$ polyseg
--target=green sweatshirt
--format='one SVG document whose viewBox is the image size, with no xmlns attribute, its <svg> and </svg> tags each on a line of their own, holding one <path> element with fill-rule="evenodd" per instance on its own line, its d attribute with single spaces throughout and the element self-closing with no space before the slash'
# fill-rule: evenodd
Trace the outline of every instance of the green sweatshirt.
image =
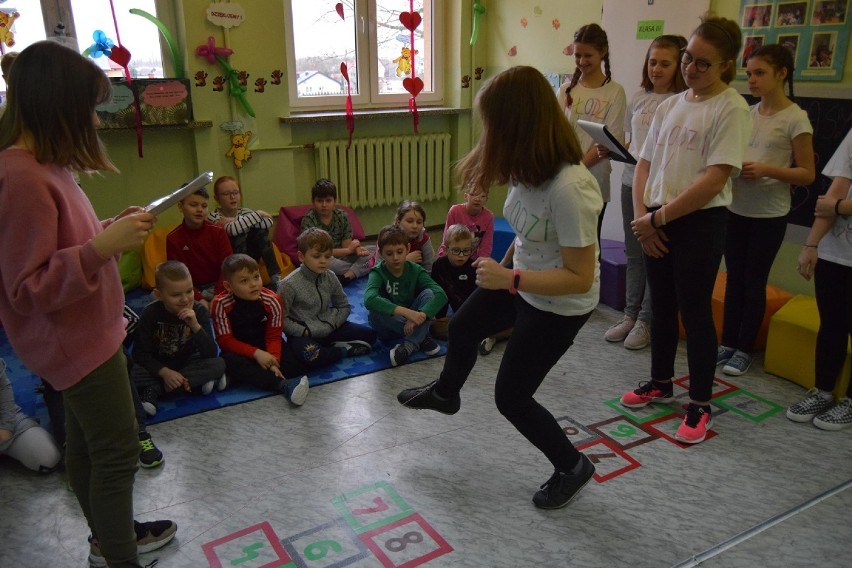
<svg viewBox="0 0 852 568">
<path fill-rule="evenodd" d="M 401 277 L 397 277 L 391 274 L 386 267 L 384 261 L 379 261 L 369 273 L 367 285 L 364 295 L 364 305 L 368 310 L 391 316 L 397 306 L 409 308 L 421 291 L 427 288 L 434 292 L 434 297 L 421 309 L 429 318 L 433 318 L 447 302 L 447 297 L 444 291 L 419 264 L 406 260 Z"/>
</svg>

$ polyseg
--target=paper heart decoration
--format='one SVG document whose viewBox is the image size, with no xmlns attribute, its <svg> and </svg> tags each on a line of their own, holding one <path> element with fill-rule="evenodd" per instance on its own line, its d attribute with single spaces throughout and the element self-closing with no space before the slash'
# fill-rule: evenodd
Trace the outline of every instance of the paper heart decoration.
<svg viewBox="0 0 852 568">
<path fill-rule="evenodd" d="M 335 9 L 338 14 L 341 18 L 341 19 L 345 19 L 344 16 L 344 8 L 342 3 L 337 3 L 335 7 Z"/>
<path fill-rule="evenodd" d="M 399 16 L 399 20 L 406 29 L 413 31 L 419 26 L 422 20 L 421 15 L 417 12 L 401 12 Z"/>
<path fill-rule="evenodd" d="M 348 68 L 345 62 L 340 64 L 340 69 L 341 73 L 347 82 L 348 80 L 349 82 Z"/>
<path fill-rule="evenodd" d="M 512 46 L 508 51 L 508 55 L 512 57 L 516 56 L 517 54 L 517 48 L 516 46 Z"/>
<path fill-rule="evenodd" d="M 570 44 L 563 49 L 563 54 L 567 56 L 569 56 L 573 55 L 574 49 L 574 48 L 573 44 Z"/>
<path fill-rule="evenodd" d="M 418 77 L 410 78 L 410 77 L 403 80 L 403 86 L 405 90 L 415 97 L 423 90 L 424 86 L 422 79 Z"/>
<path fill-rule="evenodd" d="M 121 45 L 116 45 L 118 46 L 113 47 L 109 56 L 107 57 L 122 67 L 126 67 L 129 63 L 131 59 L 131 55 L 129 51 Z"/>
</svg>

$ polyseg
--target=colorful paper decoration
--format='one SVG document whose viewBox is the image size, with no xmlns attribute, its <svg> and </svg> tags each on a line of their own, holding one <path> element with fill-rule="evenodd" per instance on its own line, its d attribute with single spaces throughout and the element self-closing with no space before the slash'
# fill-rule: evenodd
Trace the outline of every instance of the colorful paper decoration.
<svg viewBox="0 0 852 568">
<path fill-rule="evenodd" d="M 208 21 L 214 24 L 227 29 L 232 27 L 236 27 L 245 21 L 245 11 L 241 5 L 233 2 L 214 2 L 208 7 L 206 12 Z"/>
<path fill-rule="evenodd" d="M 354 114 L 351 93 L 351 85 L 347 66 L 344 61 L 340 66 L 340 70 L 346 82 L 347 86 L 346 113 L 346 127 L 349 133 L 347 149 L 351 146 L 353 133 L 354 133 Z"/>
<path fill-rule="evenodd" d="M 226 157 L 233 157 L 234 164 L 236 168 L 241 169 L 245 163 L 252 158 L 251 152 L 248 148 L 248 142 L 252 135 L 252 131 L 247 131 L 244 133 L 233 133 L 231 136 L 231 146 L 226 155 Z"/>
<path fill-rule="evenodd" d="M 409 110 L 413 115 L 414 132 L 419 134 L 419 116 L 416 103 L 416 96 L 421 92 L 424 87 L 423 80 L 416 76 L 415 55 L 417 52 L 414 48 L 415 35 L 414 34 L 415 29 L 421 24 L 422 18 L 420 14 L 414 11 L 414 1 L 410 0 L 410 12 L 400 12 L 399 20 L 402 24 L 410 33 L 410 56 L 411 76 L 403 80 L 403 88 L 412 95 L 409 99 Z"/>
<path fill-rule="evenodd" d="M 342 3 L 337 3 L 335 7 L 336 12 L 337 12 L 341 19 L 345 19 L 344 14 L 344 7 Z"/>
<path fill-rule="evenodd" d="M 15 45 L 14 35 L 11 28 L 16 19 L 20 17 L 20 13 L 16 11 L 10 12 L 0 11 L 0 52 L 5 53 L 2 46 L 11 47 Z"/>
</svg>

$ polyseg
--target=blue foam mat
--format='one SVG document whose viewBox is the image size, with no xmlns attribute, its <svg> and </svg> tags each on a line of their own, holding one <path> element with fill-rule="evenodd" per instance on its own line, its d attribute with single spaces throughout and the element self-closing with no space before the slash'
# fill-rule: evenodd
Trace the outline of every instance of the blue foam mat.
<svg viewBox="0 0 852 568">
<path fill-rule="evenodd" d="M 270 392 L 244 386 L 233 386 L 221 392 L 215 392 L 206 396 L 181 394 L 158 402 L 158 411 L 156 415 L 148 418 L 148 424 L 154 424 L 206 411 L 242 403 L 274 395 Z M 41 384 L 40 379 L 25 367 L 13 352 L 4 329 L 0 328 L 0 356 L 7 362 L 7 375 L 12 383 L 16 401 L 26 414 L 38 418 L 43 426 L 49 427 L 49 417 L 42 395 L 35 390 Z M 369 355 L 341 359 L 336 364 L 307 373 L 312 387 L 374 372 L 391 367 L 389 352 L 392 346 L 379 341 Z M 350 321 L 367 325 L 367 312 L 363 305 L 363 295 L 366 285 L 366 278 L 362 278 L 344 288 L 352 305 Z M 152 299 L 146 290 L 138 289 L 127 294 L 127 303 L 139 314 Z M 411 355 L 408 364 L 428 358 L 421 351 Z M 441 348 L 440 356 L 446 353 L 446 345 L 439 341 Z"/>
</svg>

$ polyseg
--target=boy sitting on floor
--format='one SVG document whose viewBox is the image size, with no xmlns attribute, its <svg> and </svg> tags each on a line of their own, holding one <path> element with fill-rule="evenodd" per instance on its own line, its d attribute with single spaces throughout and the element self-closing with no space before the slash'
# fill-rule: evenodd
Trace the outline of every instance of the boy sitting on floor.
<svg viewBox="0 0 852 568">
<path fill-rule="evenodd" d="M 153 291 L 156 300 L 147 306 L 142 313 L 135 333 L 131 376 L 140 394 L 142 405 L 148 415 L 156 415 L 158 399 L 166 392 L 196 392 L 207 396 L 215 388 L 221 391 L 226 387 L 225 363 L 218 355 L 218 349 L 210 331 L 210 318 L 207 309 L 199 302 L 194 300 L 193 282 L 187 267 L 179 261 L 166 261 L 157 266 L 155 274 L 156 286 Z"/>
<path fill-rule="evenodd" d="M 177 206 L 183 215 L 183 222 L 167 235 L 167 260 L 177 260 L 183 262 L 189 270 L 195 286 L 195 299 L 199 301 L 209 310 L 211 301 L 215 295 L 223 290 L 221 269 L 222 261 L 232 253 L 232 247 L 227 234 L 223 228 L 207 220 L 209 194 L 202 188 L 180 201 Z"/>
<path fill-rule="evenodd" d="M 308 377 L 287 379 L 286 376 L 299 372 L 301 366 L 288 349 L 282 351 L 283 306 L 278 296 L 263 286 L 257 262 L 246 254 L 234 254 L 225 259 L 222 265 L 222 272 L 226 291 L 214 298 L 211 310 L 214 328 L 226 365 L 226 370 L 231 380 L 282 394 L 294 405 L 301 406 L 307 398 L 309 387 Z"/>
<path fill-rule="evenodd" d="M 332 262 L 330 266 L 331 271 L 338 276 L 342 284 L 347 284 L 369 273 L 370 269 L 369 265 L 371 252 L 362 246 L 358 239 L 354 239 L 351 225 L 345 211 L 336 208 L 337 190 L 335 184 L 328 179 L 322 178 L 315 183 L 311 190 L 313 207 L 302 219 L 300 226 L 300 232 L 312 227 L 317 227 L 326 231 L 331 235 L 333 241 Z"/>
<path fill-rule="evenodd" d="M 379 261 L 370 272 L 364 296 L 364 304 L 369 313 L 369 322 L 382 339 L 403 339 L 390 352 L 391 366 L 397 366 L 403 363 L 414 353 L 419 350 L 430 356 L 440 352 L 440 346 L 429 336 L 430 320 L 448 301 L 444 291 L 419 264 L 406 260 L 410 242 L 404 231 L 397 225 L 388 225 L 381 229 L 378 236 Z"/>
<path fill-rule="evenodd" d="M 299 261 L 303 264 L 282 281 L 279 287 L 279 294 L 285 306 L 284 329 L 290 349 L 305 366 L 312 369 L 335 363 L 345 356 L 355 356 L 369 353 L 376 338 L 376 332 L 369 327 L 346 321 L 352 308 L 339 280 L 328 269 L 332 261 L 333 240 L 325 230 L 313 227 L 301 233 L 297 240 Z"/>
<path fill-rule="evenodd" d="M 241 188 L 232 176 L 221 176 L 214 183 L 214 197 L 219 206 L 208 216 L 208 220 L 224 228 L 228 234 L 234 253 L 244 253 L 259 261 L 263 259 L 270 278 L 270 287 L 276 290 L 281 277 L 281 271 L 269 235 L 273 222 L 272 216 L 265 211 L 249 209 L 241 206 Z"/>
</svg>

